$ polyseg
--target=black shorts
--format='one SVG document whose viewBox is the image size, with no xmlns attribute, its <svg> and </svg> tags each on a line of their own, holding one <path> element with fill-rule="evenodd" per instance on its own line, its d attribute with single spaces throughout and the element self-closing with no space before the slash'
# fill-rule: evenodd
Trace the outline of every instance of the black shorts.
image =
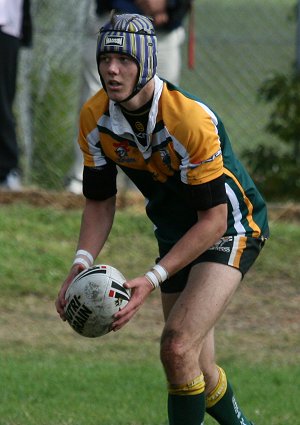
<svg viewBox="0 0 300 425">
<path fill-rule="evenodd" d="M 186 285 L 189 273 L 192 267 L 196 264 L 204 262 L 213 262 L 231 266 L 238 269 L 242 274 L 243 277 L 255 261 L 259 254 L 265 242 L 265 238 L 255 238 L 243 236 L 227 236 L 222 238 L 208 250 L 202 254 L 191 263 L 161 284 L 161 291 L 164 293 L 172 293 L 181 292 Z M 159 244 L 160 257 L 162 257 L 169 251 L 171 247 L 168 247 L 164 244 Z"/>
</svg>

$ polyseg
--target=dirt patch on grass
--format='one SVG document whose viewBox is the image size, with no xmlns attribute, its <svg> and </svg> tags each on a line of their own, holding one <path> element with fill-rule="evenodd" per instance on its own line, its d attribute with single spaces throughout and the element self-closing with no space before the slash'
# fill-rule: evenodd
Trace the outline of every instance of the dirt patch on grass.
<svg viewBox="0 0 300 425">
<path fill-rule="evenodd" d="M 10 204 L 18 202 L 25 202 L 31 205 L 39 207 L 46 207 L 50 206 L 55 208 L 64 209 L 81 209 L 84 205 L 85 201 L 83 195 L 77 195 L 63 191 L 60 192 L 56 191 L 49 191 L 38 189 L 25 189 L 19 192 L 15 192 L 3 190 L 0 190 L 0 204 Z M 118 193 L 117 200 L 117 206 L 121 208 L 132 206 L 135 206 L 139 209 L 144 208 L 144 200 L 140 193 L 132 190 L 128 191 L 123 190 Z"/>
<path fill-rule="evenodd" d="M 122 350 L 122 356 L 135 356 L 140 359 L 150 356 L 158 357 L 159 343 L 163 322 L 160 304 L 160 296 L 158 291 L 153 293 L 131 322 L 119 332 L 109 334 L 101 338 L 93 339 L 84 338 L 78 335 L 65 323 L 60 320 L 55 310 L 54 300 L 46 299 L 41 299 L 33 295 L 7 301 L 0 302 L 1 311 L 0 326 L 0 350 L 30 350 L 34 349 L 51 351 L 74 352 L 101 352 L 101 358 L 118 359 Z M 222 360 L 240 357 L 252 363 L 259 362 L 285 363 L 298 364 L 300 359 L 299 341 L 300 329 L 299 313 L 300 297 L 299 291 L 287 282 L 278 281 L 262 284 L 254 272 L 245 279 L 216 329 L 217 351 Z"/>
<path fill-rule="evenodd" d="M 81 209 L 84 205 L 84 197 L 81 195 L 77 195 L 64 191 L 51 191 L 39 189 L 25 189 L 19 192 L 15 192 L 0 190 L 0 204 L 9 204 L 17 202 L 26 202 L 32 205 L 41 207 L 46 206 L 50 206 L 61 209 Z M 283 220 L 300 222 L 300 204 L 291 202 L 283 204 L 273 203 L 269 203 L 269 216 L 272 221 Z M 117 205 L 119 208 L 134 207 L 139 210 L 144 210 L 144 199 L 138 191 L 134 190 L 128 190 L 122 189 L 117 196 Z"/>
</svg>

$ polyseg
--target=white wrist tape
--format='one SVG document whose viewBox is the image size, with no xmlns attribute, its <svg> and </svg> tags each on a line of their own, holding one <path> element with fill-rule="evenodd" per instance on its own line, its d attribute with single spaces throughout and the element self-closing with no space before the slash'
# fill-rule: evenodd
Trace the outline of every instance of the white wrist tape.
<svg viewBox="0 0 300 425">
<path fill-rule="evenodd" d="M 145 275 L 145 276 L 149 282 L 153 287 L 154 289 L 158 288 L 160 283 L 157 276 L 151 271 L 148 271 Z"/>
<path fill-rule="evenodd" d="M 158 264 L 156 264 L 156 265 L 152 267 L 152 269 L 145 274 L 145 276 L 149 282 L 150 282 L 154 289 L 160 286 L 160 284 L 167 280 L 169 276 L 167 270 L 162 266 Z"/>
<path fill-rule="evenodd" d="M 81 256 L 85 256 L 89 261 L 91 266 L 94 262 L 94 259 L 92 255 L 87 251 L 82 249 L 79 249 L 76 253 L 76 257 Z"/>
<path fill-rule="evenodd" d="M 153 272 L 154 271 L 157 272 L 160 278 L 160 283 L 162 283 L 166 280 L 168 279 L 169 275 L 167 271 L 164 267 L 159 264 L 157 264 L 152 267 Z"/>
<path fill-rule="evenodd" d="M 78 257 L 76 258 L 75 259 L 73 263 L 73 265 L 77 264 L 81 264 L 85 266 L 85 268 L 88 268 L 92 265 L 90 264 L 85 260 L 82 258 Z"/>
</svg>

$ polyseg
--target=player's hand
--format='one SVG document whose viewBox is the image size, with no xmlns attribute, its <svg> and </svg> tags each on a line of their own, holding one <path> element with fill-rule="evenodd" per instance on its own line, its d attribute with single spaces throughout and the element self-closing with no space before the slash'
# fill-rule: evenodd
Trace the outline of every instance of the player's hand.
<svg viewBox="0 0 300 425">
<path fill-rule="evenodd" d="M 80 264 L 76 264 L 74 265 L 73 265 L 69 273 L 69 274 L 63 283 L 59 292 L 57 298 L 55 302 L 56 309 L 62 320 L 64 321 L 66 320 L 64 312 L 64 308 L 66 304 L 65 295 L 66 292 L 69 286 L 73 280 L 80 272 L 84 270 L 84 266 Z"/>
<path fill-rule="evenodd" d="M 152 285 L 149 282 L 144 276 L 125 282 L 124 287 L 131 290 L 131 297 L 128 303 L 125 307 L 115 314 L 114 318 L 115 320 L 112 325 L 112 330 L 116 331 L 122 328 L 133 316 L 138 310 L 144 302 L 153 289 Z"/>
</svg>

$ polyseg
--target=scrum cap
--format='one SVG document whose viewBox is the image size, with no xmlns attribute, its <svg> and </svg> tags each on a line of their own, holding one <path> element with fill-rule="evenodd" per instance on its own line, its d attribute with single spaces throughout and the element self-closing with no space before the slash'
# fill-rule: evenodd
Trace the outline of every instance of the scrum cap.
<svg viewBox="0 0 300 425">
<path fill-rule="evenodd" d="M 150 19 L 142 15 L 136 14 L 113 14 L 110 21 L 100 29 L 97 44 L 97 52 L 96 57 L 98 66 L 101 54 L 106 53 L 120 53 L 129 55 L 136 61 L 139 67 L 139 75 L 135 89 L 130 97 L 132 97 L 145 86 L 149 80 L 153 78 L 156 72 L 157 62 L 157 41 L 154 28 Z"/>
</svg>

